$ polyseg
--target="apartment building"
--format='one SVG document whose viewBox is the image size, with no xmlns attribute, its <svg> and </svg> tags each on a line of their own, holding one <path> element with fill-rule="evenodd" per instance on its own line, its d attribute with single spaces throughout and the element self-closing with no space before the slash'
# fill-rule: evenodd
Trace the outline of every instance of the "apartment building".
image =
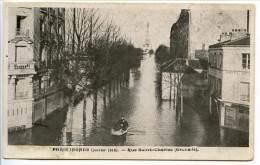
<svg viewBox="0 0 260 165">
<path fill-rule="evenodd" d="M 220 40 L 220 42 L 209 46 L 209 76 L 210 102 L 210 113 L 217 112 L 219 120 L 219 125 L 223 127 L 247 132 L 249 131 L 250 97 L 250 37 L 245 29 L 234 29 L 229 33 L 222 33 Z"/>
<path fill-rule="evenodd" d="M 8 9 L 9 14 L 8 21 L 9 25 L 8 34 L 8 131 L 30 128 L 34 123 L 42 121 L 51 113 L 63 106 L 62 91 L 61 93 L 58 87 L 58 77 L 51 76 L 55 66 L 59 60 L 65 44 L 64 40 L 65 34 L 65 9 L 61 8 L 34 8 L 12 7 Z"/>
</svg>

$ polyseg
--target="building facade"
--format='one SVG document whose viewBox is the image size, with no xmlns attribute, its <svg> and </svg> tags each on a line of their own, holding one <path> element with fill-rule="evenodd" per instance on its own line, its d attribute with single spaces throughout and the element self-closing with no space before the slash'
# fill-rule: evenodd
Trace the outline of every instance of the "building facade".
<svg viewBox="0 0 260 165">
<path fill-rule="evenodd" d="M 64 48 L 65 22 L 65 9 L 61 8 L 9 8 L 8 51 L 8 131 L 29 128 L 35 123 L 44 120 L 49 114 L 63 106 L 62 94 L 57 85 L 58 81 L 58 77 L 52 76 L 52 73 L 61 56 L 62 51 Z"/>
<path fill-rule="evenodd" d="M 209 46 L 209 78 L 210 100 L 209 108 L 211 113 L 217 112 L 219 120 L 219 125 L 223 127 L 248 132 L 249 129 L 250 97 L 250 35 L 245 35 L 240 37 L 230 38 L 228 40 L 224 39 L 226 34 L 225 33 L 221 35 L 222 41 L 221 39 L 219 43 Z M 244 33 L 246 31 L 243 29 L 235 29 L 231 34 L 234 32 Z"/>
</svg>

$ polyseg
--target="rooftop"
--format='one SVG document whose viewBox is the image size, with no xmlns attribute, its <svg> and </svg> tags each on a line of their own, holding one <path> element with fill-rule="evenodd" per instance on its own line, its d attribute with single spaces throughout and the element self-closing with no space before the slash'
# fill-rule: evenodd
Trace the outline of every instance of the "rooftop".
<svg viewBox="0 0 260 165">
<path fill-rule="evenodd" d="M 186 64 L 181 65 L 177 65 L 173 63 L 169 64 L 171 65 L 166 66 L 162 66 L 162 69 L 161 67 L 162 72 L 168 72 L 181 73 L 185 73 L 190 74 L 197 73 L 194 69 L 189 66 L 185 65 Z"/>
<path fill-rule="evenodd" d="M 201 65 L 199 60 L 189 60 L 188 62 L 190 67 L 194 69 L 203 69 Z"/>
<path fill-rule="evenodd" d="M 248 35 L 234 40 L 229 40 L 215 44 L 209 46 L 209 48 L 214 48 L 229 47 L 249 47 L 250 45 L 250 36 Z"/>
</svg>

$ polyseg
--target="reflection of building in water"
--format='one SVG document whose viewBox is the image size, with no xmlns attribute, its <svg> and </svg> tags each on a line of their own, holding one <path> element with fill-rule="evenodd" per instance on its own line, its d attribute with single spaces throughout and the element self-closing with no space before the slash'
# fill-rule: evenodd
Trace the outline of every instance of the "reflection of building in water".
<svg viewBox="0 0 260 165">
<path fill-rule="evenodd" d="M 149 23 L 147 23 L 147 27 L 145 41 L 143 47 L 144 54 L 148 54 L 149 52 L 149 50 L 151 50 L 150 33 L 149 32 Z"/>
<path fill-rule="evenodd" d="M 55 62 L 59 61 L 59 54 L 63 46 L 64 34 L 64 23 L 65 9 L 57 8 L 9 8 L 9 17 L 8 56 L 8 127 L 9 131 L 24 128 L 30 128 L 37 121 L 43 120 L 49 114 L 61 106 L 61 93 L 57 92 L 57 88 L 56 85 L 57 79 L 52 79 L 50 76 L 51 71 Z"/>
<path fill-rule="evenodd" d="M 210 112 L 214 113 L 217 112 L 219 119 L 219 123 L 221 126 L 234 129 L 249 132 L 249 109 L 250 81 L 250 36 L 245 33 L 243 29 L 242 30 L 238 30 L 233 30 L 233 32 L 228 34 L 223 33 L 219 43 L 209 46 L 209 85 L 211 97 L 210 100 Z M 237 36 L 237 33 L 243 33 L 242 37 L 235 37 L 234 40 L 231 36 Z M 228 39 L 225 38 L 229 37 Z"/>
</svg>

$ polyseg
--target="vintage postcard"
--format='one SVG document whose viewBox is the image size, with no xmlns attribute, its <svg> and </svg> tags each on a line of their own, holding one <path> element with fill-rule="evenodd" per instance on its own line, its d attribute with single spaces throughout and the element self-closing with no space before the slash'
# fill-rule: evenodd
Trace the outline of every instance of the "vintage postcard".
<svg viewBox="0 0 260 165">
<path fill-rule="evenodd" d="M 3 79 L 3 158 L 34 159 L 134 159 L 167 160 L 252 160 L 254 155 L 254 64 L 255 10 L 254 5 L 222 4 L 126 3 L 103 3 L 4 3 L 3 14 Z"/>
</svg>

